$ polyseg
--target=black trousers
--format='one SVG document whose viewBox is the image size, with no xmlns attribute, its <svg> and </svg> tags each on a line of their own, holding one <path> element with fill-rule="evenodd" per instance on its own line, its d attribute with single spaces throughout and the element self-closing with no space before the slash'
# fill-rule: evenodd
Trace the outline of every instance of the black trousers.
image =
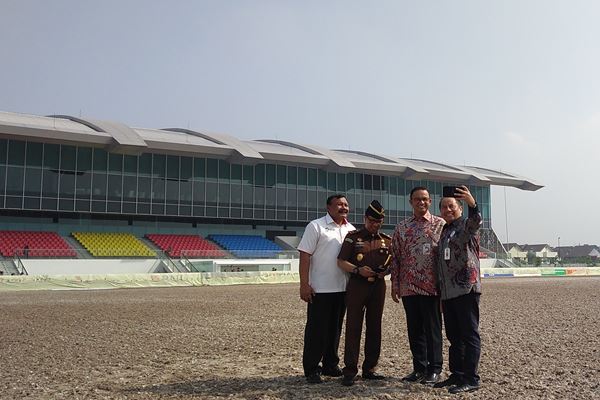
<svg viewBox="0 0 600 400">
<path fill-rule="evenodd" d="M 347 310 L 345 340 L 344 365 L 343 372 L 345 376 L 355 376 L 358 371 L 358 363 L 363 322 L 366 315 L 365 345 L 364 349 L 365 357 L 362 366 L 363 373 L 373 371 L 378 364 L 381 348 L 381 328 L 386 289 L 385 279 L 377 279 L 371 283 L 364 278 L 352 277 L 347 285 L 346 298 Z"/>
<path fill-rule="evenodd" d="M 478 367 L 481 350 L 481 344 L 479 332 L 479 308 L 480 294 L 472 292 L 471 293 L 447 300 L 442 301 L 444 321 L 446 332 L 446 336 L 450 343 L 449 354 L 449 368 L 452 374 L 459 376 L 464 383 L 473 384 L 478 384 L 480 379 L 478 372 Z"/>
<path fill-rule="evenodd" d="M 303 356 L 303 368 L 306 377 L 320 369 L 319 363 L 322 362 L 322 369 L 330 369 L 338 366 L 339 360 L 338 351 L 343 321 L 346 308 L 345 303 L 345 292 L 338 292 L 334 293 L 318 293 L 313 296 L 312 303 L 308 303 L 307 312 L 307 320 L 305 328 Z"/>
<path fill-rule="evenodd" d="M 402 302 L 405 309 L 409 342 L 413 358 L 413 370 L 417 372 L 430 373 L 440 373 L 442 369 L 443 357 L 442 345 L 443 347 L 441 321 L 440 300 L 439 296 L 433 296 L 416 295 L 402 297 Z"/>
</svg>

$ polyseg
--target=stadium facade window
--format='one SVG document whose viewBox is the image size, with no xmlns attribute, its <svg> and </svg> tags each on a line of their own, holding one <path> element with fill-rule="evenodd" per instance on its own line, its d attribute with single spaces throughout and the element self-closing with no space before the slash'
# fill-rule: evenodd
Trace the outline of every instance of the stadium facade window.
<svg viewBox="0 0 600 400">
<path fill-rule="evenodd" d="M 214 158 L 189 157 L 149 153 L 138 155 L 122 155 L 95 148 L 0 139 L 0 207 L 50 210 L 206 217 L 281 220 L 296 221 L 300 223 L 324 215 L 326 196 L 336 193 L 345 193 L 351 206 L 350 221 L 361 225 L 365 206 L 373 199 L 378 199 L 386 209 L 386 225 L 392 226 L 413 213 L 408 201 L 410 190 L 416 186 L 426 186 L 432 197 L 435 213 L 444 183 L 425 180 L 405 180 L 400 177 L 373 174 L 332 172 L 322 169 L 273 163 L 252 165 L 234 164 Z M 490 226 L 490 187 L 471 185 L 471 189 L 482 211 L 485 226 Z"/>
</svg>

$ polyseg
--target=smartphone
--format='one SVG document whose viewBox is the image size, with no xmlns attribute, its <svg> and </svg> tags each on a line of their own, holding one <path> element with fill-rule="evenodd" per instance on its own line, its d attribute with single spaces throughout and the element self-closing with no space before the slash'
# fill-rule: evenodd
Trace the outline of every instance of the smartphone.
<svg viewBox="0 0 600 400">
<path fill-rule="evenodd" d="M 443 197 L 456 197 L 456 189 L 458 189 L 454 186 L 444 186 L 443 189 Z"/>
</svg>

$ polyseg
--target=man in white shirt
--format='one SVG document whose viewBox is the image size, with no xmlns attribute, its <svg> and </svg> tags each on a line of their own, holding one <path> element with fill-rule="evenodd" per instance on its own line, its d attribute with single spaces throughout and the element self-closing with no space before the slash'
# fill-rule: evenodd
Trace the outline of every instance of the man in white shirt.
<svg viewBox="0 0 600 400">
<path fill-rule="evenodd" d="M 307 226 L 298 248 L 300 252 L 300 298 L 308 303 L 303 352 L 303 367 L 308 383 L 322 383 L 321 374 L 329 376 L 341 376 L 342 372 L 338 365 L 339 361 L 338 350 L 345 309 L 345 290 L 349 278 L 348 274 L 337 267 L 337 257 L 346 234 L 355 229 L 347 220 L 349 208 L 345 195 L 337 194 L 327 198 L 327 213 L 324 217 L 311 221 Z"/>
</svg>

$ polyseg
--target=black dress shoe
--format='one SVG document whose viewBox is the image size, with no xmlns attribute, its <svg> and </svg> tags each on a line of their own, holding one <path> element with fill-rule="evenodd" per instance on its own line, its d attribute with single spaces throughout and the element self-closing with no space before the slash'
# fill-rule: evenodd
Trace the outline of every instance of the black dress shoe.
<svg viewBox="0 0 600 400">
<path fill-rule="evenodd" d="M 433 385 L 434 388 L 442 388 L 450 386 L 454 386 L 462 384 L 462 380 L 461 379 L 458 375 L 452 374 L 449 377 L 442 381 L 438 382 Z"/>
<path fill-rule="evenodd" d="M 341 369 L 337 366 L 333 367 L 335 368 L 331 368 L 323 369 L 322 374 L 322 375 L 326 376 L 335 377 L 339 377 L 343 375 L 343 373 Z"/>
<path fill-rule="evenodd" d="M 363 372 L 362 377 L 363 379 L 368 380 L 381 380 L 385 379 L 385 376 L 378 374 L 375 372 L 372 371 L 368 372 Z"/>
<path fill-rule="evenodd" d="M 401 379 L 402 381 L 407 382 L 420 382 L 425 378 L 425 374 L 423 372 L 413 371 L 413 372 L 406 376 Z"/>
<path fill-rule="evenodd" d="M 353 385 L 355 381 L 355 377 L 354 376 L 346 375 L 348 376 L 344 376 L 342 380 L 342 385 L 347 386 L 351 386 Z"/>
<path fill-rule="evenodd" d="M 316 384 L 324 382 L 323 381 L 319 372 L 314 372 L 306 376 L 307 382 L 312 384 Z"/>
<path fill-rule="evenodd" d="M 435 384 L 439 381 L 440 377 L 440 374 L 438 373 L 432 372 L 434 373 L 429 373 L 425 375 L 425 376 L 421 381 L 420 383 L 426 385 L 431 385 Z"/>
<path fill-rule="evenodd" d="M 465 393 L 472 392 L 477 390 L 481 387 L 480 386 L 479 384 L 474 384 L 476 385 L 464 383 L 463 384 L 457 385 L 449 388 L 448 392 L 452 394 Z"/>
</svg>

